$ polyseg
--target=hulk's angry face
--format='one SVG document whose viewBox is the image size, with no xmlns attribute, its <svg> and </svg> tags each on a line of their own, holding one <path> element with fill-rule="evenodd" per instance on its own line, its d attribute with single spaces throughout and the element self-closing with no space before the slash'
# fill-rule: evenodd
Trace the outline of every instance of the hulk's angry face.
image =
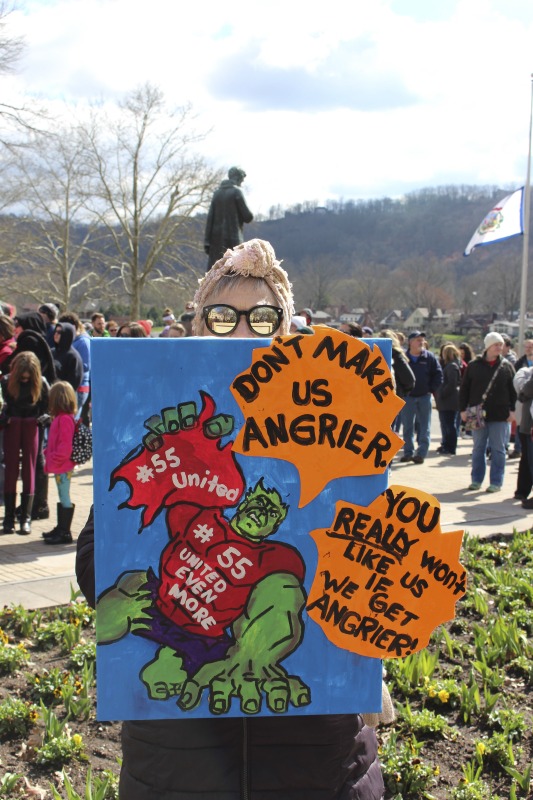
<svg viewBox="0 0 533 800">
<path fill-rule="evenodd" d="M 229 523 L 234 531 L 248 539 L 258 541 L 275 533 L 281 523 L 287 517 L 288 506 L 282 502 L 280 494 L 275 490 L 265 489 L 261 479 L 254 488 L 249 490 L 238 507 L 235 515 Z"/>
</svg>

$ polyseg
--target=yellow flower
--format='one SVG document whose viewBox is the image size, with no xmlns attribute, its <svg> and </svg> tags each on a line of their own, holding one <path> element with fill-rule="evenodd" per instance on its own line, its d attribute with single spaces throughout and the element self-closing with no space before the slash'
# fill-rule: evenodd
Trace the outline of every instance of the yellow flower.
<svg viewBox="0 0 533 800">
<path fill-rule="evenodd" d="M 436 776 L 440 775 L 440 768 L 437 764 L 433 769 L 433 774 Z"/>
<path fill-rule="evenodd" d="M 82 743 L 82 736 L 78 734 L 74 734 L 72 737 L 72 741 L 73 743 L 76 747 L 80 747 Z"/>
<path fill-rule="evenodd" d="M 440 700 L 442 703 L 446 703 L 449 699 L 450 695 L 448 691 L 447 691 L 443 689 L 438 692 L 438 696 Z"/>
<path fill-rule="evenodd" d="M 482 742 L 477 742 L 476 745 L 476 752 L 479 756 L 483 756 L 484 755 L 486 751 L 486 747 L 484 743 Z"/>
<path fill-rule="evenodd" d="M 433 686 L 430 686 L 428 692 L 429 697 L 433 698 L 434 697 L 438 694 Z"/>
</svg>

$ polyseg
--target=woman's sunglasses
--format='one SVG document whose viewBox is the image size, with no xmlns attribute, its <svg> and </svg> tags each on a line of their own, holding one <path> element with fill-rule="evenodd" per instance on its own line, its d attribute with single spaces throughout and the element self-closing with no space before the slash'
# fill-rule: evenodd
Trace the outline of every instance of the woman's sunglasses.
<svg viewBox="0 0 533 800">
<path fill-rule="evenodd" d="M 279 327 L 283 318 L 283 309 L 268 305 L 259 305 L 247 310 L 239 310 L 229 305 L 219 304 L 206 306 L 203 308 L 202 315 L 209 332 L 217 336 L 224 336 L 232 334 L 238 326 L 241 316 L 245 316 L 249 329 L 259 336 L 272 336 Z"/>
</svg>

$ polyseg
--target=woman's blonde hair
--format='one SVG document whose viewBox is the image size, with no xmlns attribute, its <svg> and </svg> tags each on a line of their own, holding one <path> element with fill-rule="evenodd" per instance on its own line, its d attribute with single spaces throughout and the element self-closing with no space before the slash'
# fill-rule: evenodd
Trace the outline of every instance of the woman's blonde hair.
<svg viewBox="0 0 533 800">
<path fill-rule="evenodd" d="M 8 380 L 8 393 L 17 401 L 20 394 L 20 384 L 21 378 L 24 373 L 28 373 L 32 402 L 36 403 L 39 399 L 42 389 L 42 376 L 40 363 L 36 355 L 28 351 L 24 351 L 15 356 L 12 362 Z"/>
<path fill-rule="evenodd" d="M 73 388 L 70 383 L 63 381 L 57 381 L 51 387 L 49 395 L 49 412 L 52 416 L 56 416 L 61 412 L 68 414 L 75 414 L 77 410 L 77 399 Z"/>
<path fill-rule="evenodd" d="M 461 357 L 458 348 L 452 343 L 448 343 L 443 347 L 442 352 L 442 360 L 445 365 L 454 361 L 460 361 Z"/>
</svg>

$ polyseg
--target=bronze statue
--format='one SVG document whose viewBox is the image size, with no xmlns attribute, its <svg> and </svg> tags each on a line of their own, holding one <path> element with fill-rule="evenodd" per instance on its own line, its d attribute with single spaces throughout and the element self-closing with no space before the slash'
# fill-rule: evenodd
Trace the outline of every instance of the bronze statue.
<svg viewBox="0 0 533 800">
<path fill-rule="evenodd" d="M 247 174 L 240 167 L 230 167 L 228 174 L 228 178 L 222 181 L 218 189 L 214 192 L 207 218 L 205 233 L 204 249 L 208 256 L 208 271 L 214 263 L 223 256 L 226 250 L 234 247 L 244 241 L 243 232 L 243 223 L 250 223 L 253 219 L 253 215 L 246 204 L 243 193 L 240 187 Z"/>
</svg>

